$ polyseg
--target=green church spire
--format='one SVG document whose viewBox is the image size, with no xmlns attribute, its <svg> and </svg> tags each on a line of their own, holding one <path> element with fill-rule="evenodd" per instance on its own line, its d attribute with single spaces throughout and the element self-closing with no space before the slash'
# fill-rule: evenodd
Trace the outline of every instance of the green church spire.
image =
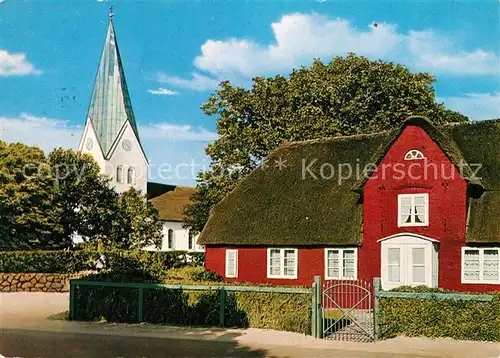
<svg viewBox="0 0 500 358">
<path fill-rule="evenodd" d="M 101 57 L 88 112 L 87 119 L 91 121 L 96 132 L 104 156 L 107 156 L 120 131 L 126 122 L 129 121 L 138 139 L 139 137 L 136 123 L 126 82 L 113 23 L 113 12 L 110 8 L 110 19 L 103 51 Z"/>
</svg>

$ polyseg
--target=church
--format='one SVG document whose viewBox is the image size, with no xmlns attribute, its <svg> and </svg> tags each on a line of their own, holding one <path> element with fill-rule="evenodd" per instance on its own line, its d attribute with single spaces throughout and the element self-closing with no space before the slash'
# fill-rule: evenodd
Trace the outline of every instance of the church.
<svg viewBox="0 0 500 358">
<path fill-rule="evenodd" d="M 139 132 L 127 86 L 113 22 L 113 14 L 111 11 L 105 42 L 96 76 L 85 125 L 78 147 L 79 152 L 91 154 L 101 168 L 101 173 L 111 178 L 111 182 L 116 191 L 120 193 L 132 188 L 145 193 L 158 211 L 163 224 L 163 238 L 160 250 L 164 251 L 173 250 L 203 251 L 203 246 L 197 245 L 196 240 L 188 229 L 182 227 L 184 205 L 189 204 L 190 196 L 196 189 L 192 188 L 148 182 L 148 160 L 140 140 Z"/>
</svg>

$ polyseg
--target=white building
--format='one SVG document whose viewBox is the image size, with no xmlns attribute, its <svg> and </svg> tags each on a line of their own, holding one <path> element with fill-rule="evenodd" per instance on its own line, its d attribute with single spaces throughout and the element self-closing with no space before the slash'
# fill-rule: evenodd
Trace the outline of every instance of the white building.
<svg viewBox="0 0 500 358">
<path fill-rule="evenodd" d="M 192 237 L 187 229 L 182 228 L 182 218 L 183 206 L 189 203 L 189 197 L 195 189 L 147 182 L 148 166 L 148 161 L 140 141 L 139 133 L 127 86 L 113 23 L 113 13 L 110 13 L 110 20 L 89 107 L 84 130 L 78 146 L 78 151 L 91 154 L 100 166 L 102 174 L 111 177 L 111 184 L 119 192 L 123 192 L 132 187 L 147 195 L 158 210 L 163 223 L 163 239 L 161 250 L 179 250 L 200 251 L 204 249 L 196 244 L 196 238 Z"/>
</svg>

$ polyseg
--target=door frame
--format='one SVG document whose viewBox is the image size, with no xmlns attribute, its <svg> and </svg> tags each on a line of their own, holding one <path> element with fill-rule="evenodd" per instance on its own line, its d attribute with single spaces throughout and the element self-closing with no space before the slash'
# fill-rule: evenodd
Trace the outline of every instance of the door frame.
<svg viewBox="0 0 500 358">
<path fill-rule="evenodd" d="M 387 290 L 404 285 L 412 286 L 423 285 L 431 287 L 438 287 L 438 251 L 440 241 L 429 237 L 412 233 L 400 233 L 377 240 L 381 243 L 380 255 L 381 253 L 381 266 L 380 268 L 382 289 Z M 412 262 L 407 260 L 411 256 L 407 253 L 413 248 L 425 248 L 425 266 L 426 270 L 424 283 L 412 283 Z M 400 248 L 400 283 L 388 282 L 388 265 L 387 261 L 389 248 Z"/>
</svg>

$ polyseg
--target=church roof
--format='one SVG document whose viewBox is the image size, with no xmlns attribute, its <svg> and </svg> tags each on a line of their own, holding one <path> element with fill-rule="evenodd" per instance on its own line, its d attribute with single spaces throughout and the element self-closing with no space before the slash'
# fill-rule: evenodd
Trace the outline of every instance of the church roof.
<svg viewBox="0 0 500 358">
<path fill-rule="evenodd" d="M 139 137 L 135 118 L 132 107 L 123 69 L 122 63 L 112 19 L 111 18 L 107 31 L 106 38 L 97 73 L 91 99 L 87 117 L 87 121 L 91 121 L 105 157 L 108 155 L 111 148 L 124 124 L 128 121 L 131 125 L 138 139 Z"/>
<path fill-rule="evenodd" d="M 184 207 L 190 203 L 190 197 L 197 189 L 189 187 L 184 187 L 177 186 L 175 189 L 162 194 L 150 200 L 154 207 L 158 210 L 160 219 L 166 221 L 183 221 L 184 217 Z"/>
<path fill-rule="evenodd" d="M 239 183 L 222 201 L 212 208 L 209 218 L 198 240 L 199 244 L 242 245 L 361 245 L 363 238 L 363 227 L 362 182 L 357 181 L 355 175 L 342 181 L 304 176 L 304 159 L 314 160 L 318 163 L 330 163 L 335 168 L 339 168 L 339 164 L 350 163 L 361 168 L 385 154 L 389 146 L 408 124 L 422 126 L 453 163 L 463 158 L 468 164 L 481 163 L 480 182 L 469 176 L 468 168 L 464 173 L 471 189 L 478 190 L 483 195 L 469 197 L 470 207 L 466 241 L 470 243 L 487 243 L 500 242 L 500 221 L 497 216 L 500 211 L 500 120 L 494 120 L 453 124 L 437 127 L 425 120 L 412 119 L 397 129 L 373 134 L 328 138 L 299 142 L 286 143 L 270 153 L 264 165 L 256 169 Z M 278 168 L 278 162 L 287 163 L 283 168 Z"/>
</svg>

